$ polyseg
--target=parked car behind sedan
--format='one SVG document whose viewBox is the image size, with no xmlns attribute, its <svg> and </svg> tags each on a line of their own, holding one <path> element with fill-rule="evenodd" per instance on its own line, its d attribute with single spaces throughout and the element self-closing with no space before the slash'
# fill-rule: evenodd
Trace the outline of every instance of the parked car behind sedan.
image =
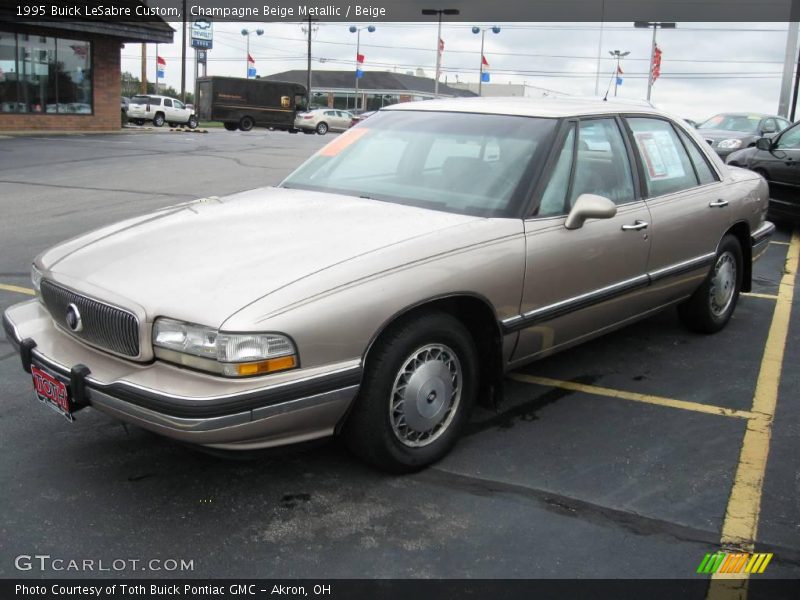
<svg viewBox="0 0 800 600">
<path fill-rule="evenodd" d="M 757 141 L 755 146 L 736 151 L 727 156 L 726 164 L 751 169 L 766 179 L 769 185 L 769 214 L 776 219 L 800 220 L 800 122 L 784 130 L 772 138 L 762 138 Z"/>
<path fill-rule="evenodd" d="M 193 129 L 198 126 L 198 119 L 192 110 L 188 109 L 180 100 L 160 95 L 149 94 L 133 96 L 129 103 L 127 114 L 129 120 L 139 125 L 143 125 L 146 121 L 151 121 L 155 127 L 161 127 L 167 122 L 172 128 L 180 124 L 184 124 Z"/>
<path fill-rule="evenodd" d="M 775 226 L 765 220 L 768 193 L 765 179 L 750 171 L 726 166 L 689 126 L 648 106 L 577 100 L 472 98 L 393 105 L 324 147 L 277 186 L 178 205 L 103 228 L 52 247 L 33 260 L 32 276 L 38 297 L 6 309 L 2 324 L 41 400 L 67 418 L 87 406 L 169 437 L 214 448 L 245 449 L 274 446 L 339 435 L 359 457 L 389 471 L 411 471 L 441 459 L 454 446 L 476 403 L 495 400 L 505 372 L 676 305 L 684 324 L 701 333 L 718 332 L 729 322 L 741 291 L 751 290 L 751 262 L 763 254 Z"/>
<path fill-rule="evenodd" d="M 779 116 L 753 113 L 721 113 L 710 118 L 697 126 L 698 133 L 703 137 L 720 157 L 724 158 L 730 153 L 739 149 L 754 146 L 756 141 L 760 138 L 769 135 L 773 135 L 789 126 L 791 122 Z"/>
<path fill-rule="evenodd" d="M 335 109 L 317 109 L 297 114 L 295 121 L 295 127 L 307 133 L 311 133 L 315 132 L 320 135 L 324 135 L 329 131 L 345 131 L 353 125 L 354 118 L 352 113 L 348 111 Z"/>
</svg>

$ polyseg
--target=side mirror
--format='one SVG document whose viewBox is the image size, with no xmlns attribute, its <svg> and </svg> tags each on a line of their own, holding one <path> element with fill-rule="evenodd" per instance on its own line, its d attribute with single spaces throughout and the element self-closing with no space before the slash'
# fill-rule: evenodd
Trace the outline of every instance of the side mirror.
<svg viewBox="0 0 800 600">
<path fill-rule="evenodd" d="M 761 137 L 756 142 L 756 148 L 760 150 L 770 151 L 773 146 L 773 142 L 771 138 Z"/>
<path fill-rule="evenodd" d="M 578 197 L 565 222 L 565 227 L 570 230 L 581 228 L 586 220 L 591 218 L 600 219 L 606 219 L 614 217 L 617 212 L 617 207 L 610 199 L 598 195 L 585 193 Z"/>
</svg>

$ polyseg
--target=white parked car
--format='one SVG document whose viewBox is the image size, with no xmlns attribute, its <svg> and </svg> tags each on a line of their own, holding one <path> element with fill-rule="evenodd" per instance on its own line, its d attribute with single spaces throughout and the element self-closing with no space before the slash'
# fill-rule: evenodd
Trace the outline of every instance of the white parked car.
<svg viewBox="0 0 800 600">
<path fill-rule="evenodd" d="M 151 121 L 155 127 L 160 127 L 167 123 L 172 127 L 181 124 L 185 124 L 192 129 L 197 127 L 198 119 L 193 109 L 189 108 L 179 100 L 165 96 L 149 94 L 133 96 L 130 100 L 127 114 L 129 121 L 142 126 L 146 121 Z"/>
<path fill-rule="evenodd" d="M 320 135 L 324 135 L 329 131 L 345 131 L 353 125 L 354 117 L 352 113 L 348 111 L 333 109 L 317 109 L 297 114 L 295 121 L 295 128 L 299 129 L 307 133 L 311 133 L 315 132 Z"/>
</svg>

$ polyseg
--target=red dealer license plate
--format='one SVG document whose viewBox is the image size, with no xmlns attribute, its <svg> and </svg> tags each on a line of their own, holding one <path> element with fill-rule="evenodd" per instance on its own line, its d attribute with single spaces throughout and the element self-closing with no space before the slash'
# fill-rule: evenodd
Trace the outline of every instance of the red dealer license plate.
<svg viewBox="0 0 800 600">
<path fill-rule="evenodd" d="M 73 421 L 73 414 L 72 405 L 70 401 L 67 385 L 43 368 L 39 367 L 35 365 L 31 365 L 31 371 L 36 398 L 62 415 L 70 421 Z"/>
</svg>

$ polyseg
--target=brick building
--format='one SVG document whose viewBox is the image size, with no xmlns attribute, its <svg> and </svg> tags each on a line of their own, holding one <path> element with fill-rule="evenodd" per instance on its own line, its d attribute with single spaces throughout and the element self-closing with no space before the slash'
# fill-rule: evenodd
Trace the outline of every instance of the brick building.
<svg viewBox="0 0 800 600">
<path fill-rule="evenodd" d="M 106 130 L 119 129 L 121 123 L 120 106 L 120 52 L 123 43 L 172 43 L 174 31 L 166 22 L 154 19 L 129 22 L 90 20 L 62 20 L 44 23 L 17 17 L 8 9 L 0 8 L 0 131 L 29 130 Z"/>
</svg>

